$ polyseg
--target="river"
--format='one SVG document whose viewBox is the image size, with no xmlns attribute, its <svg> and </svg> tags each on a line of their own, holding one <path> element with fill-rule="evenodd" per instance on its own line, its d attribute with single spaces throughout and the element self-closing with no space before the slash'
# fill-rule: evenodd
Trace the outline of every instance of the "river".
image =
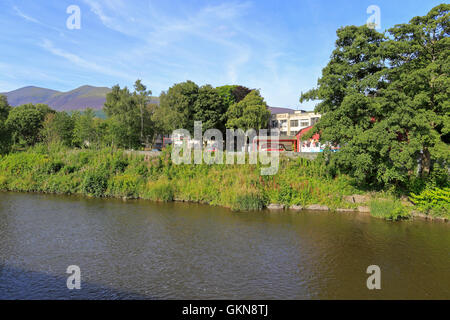
<svg viewBox="0 0 450 320">
<path fill-rule="evenodd" d="M 128 201 L 34 194 L 0 193 L 0 299 L 260 299 L 450 299 L 450 223 L 415 221 L 394 223 L 350 213 L 306 212 L 270 212 L 236 213 L 224 208 L 182 203 L 155 203 L 147 201 Z M 66 285 L 68 265 L 78 265 L 81 271 L 81 290 L 68 290 Z M 370 265 L 379 265 L 381 272 L 381 290 L 368 290 L 366 269 Z"/>
</svg>

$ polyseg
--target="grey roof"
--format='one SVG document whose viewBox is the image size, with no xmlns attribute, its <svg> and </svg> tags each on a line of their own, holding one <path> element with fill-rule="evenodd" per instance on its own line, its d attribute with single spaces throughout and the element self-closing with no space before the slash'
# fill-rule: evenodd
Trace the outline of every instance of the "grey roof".
<svg viewBox="0 0 450 320">
<path fill-rule="evenodd" d="M 269 107 L 271 114 L 277 114 L 290 113 L 294 113 L 295 111 L 294 109 L 278 107 Z"/>
</svg>

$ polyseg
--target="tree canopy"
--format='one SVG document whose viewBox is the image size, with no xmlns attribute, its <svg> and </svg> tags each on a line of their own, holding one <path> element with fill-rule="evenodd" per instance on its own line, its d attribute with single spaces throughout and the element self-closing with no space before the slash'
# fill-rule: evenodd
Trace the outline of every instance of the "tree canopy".
<svg viewBox="0 0 450 320">
<path fill-rule="evenodd" d="M 227 116 L 228 120 L 226 124 L 227 128 L 240 128 L 244 130 L 253 129 L 257 130 L 263 128 L 267 128 L 270 117 L 270 112 L 265 101 L 261 96 L 258 90 L 252 90 L 244 99 L 237 103 L 235 103 L 228 109 Z"/>
<path fill-rule="evenodd" d="M 13 143 L 23 146 L 29 146 L 38 142 L 40 138 L 40 133 L 45 117 L 50 113 L 54 113 L 55 111 L 51 109 L 46 105 L 42 104 L 26 104 L 18 107 L 12 108 L 5 123 L 6 128 L 11 132 Z"/>
<path fill-rule="evenodd" d="M 6 97 L 2 95 L 0 95 L 0 153 L 7 151 L 10 141 L 10 136 L 5 123 L 8 117 L 11 108 L 9 105 Z"/>
<path fill-rule="evenodd" d="M 321 100 L 314 111 L 323 114 L 321 120 L 315 127 L 313 132 L 321 132 L 321 140 L 341 145 L 341 150 L 330 158 L 330 168 L 334 171 L 348 172 L 362 183 L 380 185 L 405 186 L 417 170 L 423 175 L 429 174 L 432 170 L 449 161 L 449 78 L 449 5 L 440 5 L 429 12 L 426 16 L 413 18 L 408 24 L 400 24 L 390 29 L 387 36 L 365 26 L 358 27 L 352 26 L 340 28 L 337 32 L 338 39 L 330 61 L 323 70 L 317 87 L 301 95 L 300 101 L 311 100 Z M 417 168 L 418 159 L 421 166 Z"/>
</svg>

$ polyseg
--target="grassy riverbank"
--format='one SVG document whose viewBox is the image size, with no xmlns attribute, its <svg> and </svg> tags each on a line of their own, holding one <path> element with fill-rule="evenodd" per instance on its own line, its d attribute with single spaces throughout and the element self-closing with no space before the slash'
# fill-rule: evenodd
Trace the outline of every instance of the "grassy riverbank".
<svg viewBox="0 0 450 320">
<path fill-rule="evenodd" d="M 176 200 L 197 202 L 228 207 L 234 210 L 259 210 L 270 204 L 296 205 L 305 206 L 316 204 L 327 206 L 331 209 L 356 209 L 362 206 L 373 208 L 376 216 L 394 219 L 408 217 L 410 210 L 389 196 L 379 203 L 373 200 L 364 204 L 348 202 L 348 195 L 363 194 L 354 184 L 350 177 L 342 174 L 333 179 L 327 175 L 325 165 L 319 160 L 311 161 L 303 159 L 295 159 L 281 158 L 279 172 L 273 176 L 260 176 L 260 165 L 174 165 L 170 160 L 170 155 L 167 151 L 159 157 L 145 161 L 143 156 L 127 155 L 121 150 L 104 149 L 98 150 L 77 150 L 54 147 L 37 146 L 26 151 L 11 154 L 0 157 L 0 190 L 28 192 L 39 192 L 61 194 L 77 194 L 96 197 L 138 198 L 159 201 L 172 201 Z M 383 205 L 391 211 L 383 214 Z M 377 198 L 379 194 L 373 194 L 370 199 Z M 394 207 L 389 207 L 390 203 L 394 203 Z"/>
</svg>

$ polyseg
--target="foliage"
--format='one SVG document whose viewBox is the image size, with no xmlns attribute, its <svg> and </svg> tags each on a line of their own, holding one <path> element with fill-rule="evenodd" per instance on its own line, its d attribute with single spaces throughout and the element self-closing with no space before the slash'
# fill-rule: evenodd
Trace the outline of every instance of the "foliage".
<svg viewBox="0 0 450 320">
<path fill-rule="evenodd" d="M 336 47 L 327 66 L 323 70 L 317 88 L 302 94 L 301 101 L 320 99 L 315 111 L 324 115 L 311 133 L 321 132 L 321 139 L 341 146 L 340 152 L 329 155 L 331 171 L 348 173 L 354 177 L 362 184 L 381 187 L 405 188 L 417 170 L 424 177 L 433 170 L 433 163 L 439 163 L 445 167 L 450 162 L 449 131 L 449 117 L 450 95 L 448 78 L 450 45 L 449 36 L 449 5 L 440 5 L 430 11 L 428 15 L 412 19 L 409 24 L 398 25 L 389 30 L 389 38 L 365 26 L 359 27 L 352 26 L 341 28 L 337 31 Z M 418 158 L 422 164 L 417 168 Z"/>
<path fill-rule="evenodd" d="M 443 216 L 449 218 L 450 216 L 450 188 L 447 187 L 442 189 L 438 188 L 434 188 L 426 189 L 419 194 L 411 193 L 410 200 L 422 211 L 424 211 L 433 215 Z"/>
<path fill-rule="evenodd" d="M 257 90 L 255 90 L 250 93 L 241 101 L 232 105 L 227 112 L 228 123 L 225 125 L 229 128 L 240 128 L 244 130 L 253 129 L 257 130 L 263 128 L 267 128 L 270 116 L 270 111 L 269 111 L 266 103 Z"/>
<path fill-rule="evenodd" d="M 199 89 L 198 85 L 191 81 L 188 81 L 180 83 L 174 85 L 166 92 L 161 93 L 160 98 L 160 107 L 155 110 L 154 121 L 162 121 L 162 125 L 164 129 L 164 133 L 170 133 L 174 130 L 184 128 L 193 134 L 194 118 L 194 105 L 196 101 Z"/>
<path fill-rule="evenodd" d="M 98 141 L 94 118 L 95 115 L 92 109 L 86 109 L 83 113 L 75 112 L 72 117 L 74 125 L 73 134 L 73 145 L 80 147 L 86 147 L 92 144 L 94 144 Z"/>
<path fill-rule="evenodd" d="M 30 104 L 26 104 L 21 106 L 13 108 L 9 113 L 8 117 L 5 123 L 6 128 L 10 131 L 12 135 L 13 143 L 22 146 L 29 146 L 37 143 L 40 139 L 39 133 L 42 128 L 44 120 L 47 114 L 54 113 L 47 105 L 37 104 L 36 105 Z"/>
<path fill-rule="evenodd" d="M 198 94 L 193 108 L 194 116 L 194 121 L 202 121 L 202 128 L 203 132 L 209 129 L 216 129 L 220 130 L 224 133 L 227 107 L 220 95 L 218 94 L 216 89 L 209 85 L 206 85 L 199 88 Z"/>
<path fill-rule="evenodd" d="M 137 92 L 131 93 L 127 87 L 121 89 L 119 85 L 113 86 L 112 91 L 107 94 L 104 110 L 109 118 L 108 122 L 110 129 L 111 137 L 114 144 L 120 147 L 133 148 L 139 148 L 141 144 L 143 137 L 150 135 L 150 116 L 142 106 L 148 101 L 149 93 L 139 80 L 135 83 Z"/>
<path fill-rule="evenodd" d="M 400 201 L 391 199 L 374 199 L 369 203 L 371 215 L 375 217 L 382 218 L 389 220 L 393 220 L 395 221 L 403 219 L 407 219 L 410 215 L 410 214 L 406 207 L 403 206 Z"/>
<path fill-rule="evenodd" d="M 148 144 L 148 135 L 152 135 L 149 131 L 152 127 L 150 123 L 151 119 L 150 115 L 148 112 L 147 106 L 150 102 L 150 97 L 152 93 L 151 90 L 147 90 L 147 87 L 138 79 L 134 85 L 135 91 L 133 95 L 139 108 L 140 114 L 140 139 L 142 143 L 147 142 Z"/>
<path fill-rule="evenodd" d="M 48 144 L 51 144 L 60 142 L 68 147 L 72 146 L 75 123 L 74 119 L 67 113 L 63 111 L 63 112 L 48 113 L 45 118 L 42 127 L 40 134 L 42 138 L 42 140 Z"/>
<path fill-rule="evenodd" d="M 231 208 L 232 210 L 237 211 L 252 211 L 261 210 L 263 209 L 265 205 L 264 200 L 261 196 L 262 195 L 254 194 L 249 193 L 251 194 L 246 194 L 237 196 L 237 197 Z"/>
<path fill-rule="evenodd" d="M 82 189 L 86 195 L 91 195 L 97 197 L 102 197 L 106 191 L 108 183 L 108 179 L 107 175 L 104 171 L 98 170 L 94 170 L 87 173 L 84 178 L 82 185 Z"/>
<path fill-rule="evenodd" d="M 318 203 L 327 205 L 333 208 L 349 206 L 342 199 L 342 195 L 348 195 L 357 192 L 349 177 L 329 178 L 322 162 L 302 159 L 294 160 L 282 158 L 278 175 L 272 176 L 260 176 L 260 165 L 174 165 L 170 160 L 170 152 L 163 153 L 158 157 L 146 161 L 140 156 L 124 154 L 123 150 L 115 150 L 111 148 L 75 150 L 62 147 L 53 149 L 40 145 L 23 152 L 13 153 L 0 158 L 0 186 L 1 190 L 30 191 L 87 195 L 99 197 L 118 197 L 141 198 L 162 201 L 171 201 L 175 199 L 225 206 L 237 210 L 259 210 L 269 203 L 300 204 L 304 205 Z"/>
<path fill-rule="evenodd" d="M 6 98 L 6 96 L 2 95 L 0 95 L 0 154 L 7 152 L 9 148 L 10 142 L 10 132 L 7 127 L 5 123 L 8 117 L 9 113 L 11 109 Z"/>
</svg>

